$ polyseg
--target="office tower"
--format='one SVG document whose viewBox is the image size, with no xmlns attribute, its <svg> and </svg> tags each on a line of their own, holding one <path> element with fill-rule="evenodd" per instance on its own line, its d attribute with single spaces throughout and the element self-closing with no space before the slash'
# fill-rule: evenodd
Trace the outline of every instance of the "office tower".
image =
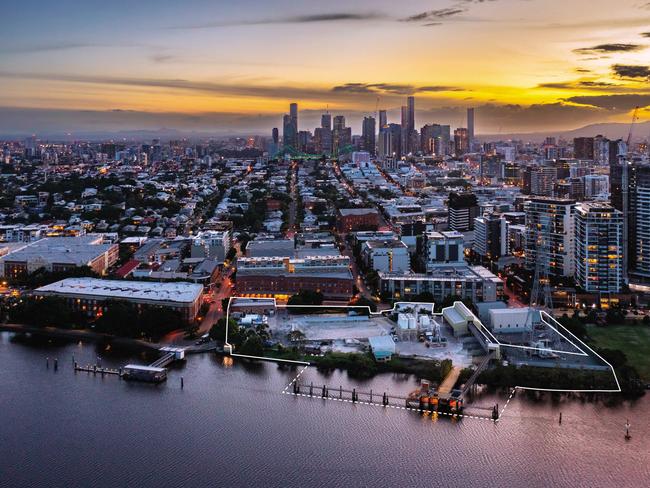
<svg viewBox="0 0 650 488">
<path fill-rule="evenodd" d="M 415 100 L 414 96 L 409 96 L 407 99 L 407 128 L 410 135 L 415 129 Z"/>
<path fill-rule="evenodd" d="M 608 156 L 608 164 L 612 165 L 618 163 L 620 159 L 627 157 L 627 150 L 628 150 L 626 142 L 620 139 L 615 141 L 608 141 L 607 158 Z"/>
<path fill-rule="evenodd" d="M 389 124 L 380 128 L 379 135 L 377 152 L 379 157 L 383 160 L 387 158 L 401 158 L 401 126 L 398 124 Z"/>
<path fill-rule="evenodd" d="M 609 177 L 606 175 L 586 175 L 583 177 L 584 185 L 584 192 L 585 198 L 590 199 L 598 197 L 602 199 L 608 195 L 609 191 Z"/>
<path fill-rule="evenodd" d="M 376 138 L 375 117 L 368 116 L 364 117 L 362 125 L 362 143 L 363 149 L 371 155 L 375 155 L 376 149 Z"/>
<path fill-rule="evenodd" d="M 290 110 L 289 114 L 285 114 L 283 118 L 283 145 L 285 150 L 297 150 L 299 145 L 298 136 L 298 107 L 296 103 L 290 103 Z"/>
<path fill-rule="evenodd" d="M 537 250 L 539 246 L 546 246 L 544 256 L 548 261 L 548 275 L 557 277 L 562 276 L 574 276 L 574 258 L 575 254 L 574 241 L 575 229 L 574 231 L 575 200 L 546 197 L 535 197 L 524 203 L 524 211 L 526 215 L 526 237 L 525 264 L 528 269 L 536 269 L 538 255 Z"/>
<path fill-rule="evenodd" d="M 415 128 L 415 99 L 412 95 L 407 98 L 407 105 L 401 107 L 401 142 L 402 154 L 416 153 L 418 143 Z"/>
<path fill-rule="evenodd" d="M 467 108 L 467 119 L 468 141 L 468 148 L 471 153 L 474 140 L 474 108 Z"/>
<path fill-rule="evenodd" d="M 283 134 L 282 138 L 283 146 L 285 151 L 295 149 L 297 142 L 297 135 L 294 130 L 290 115 L 286 113 L 283 117 Z"/>
<path fill-rule="evenodd" d="M 298 131 L 298 107 L 297 103 L 291 103 L 290 106 L 290 116 L 291 120 L 294 125 L 296 132 Z"/>
<path fill-rule="evenodd" d="M 322 154 L 327 156 L 331 156 L 333 148 L 333 139 L 332 130 L 329 128 L 320 127 L 315 129 L 314 134 L 314 138 L 315 152 L 318 154 Z"/>
<path fill-rule="evenodd" d="M 594 137 L 578 137 L 573 139 L 574 153 L 574 158 L 578 159 L 589 160 L 594 160 Z"/>
<path fill-rule="evenodd" d="M 556 176 L 558 180 L 565 180 L 569 178 L 571 174 L 571 164 L 568 160 L 564 159 L 556 159 L 558 160 L 546 161 L 545 165 L 553 167 L 556 169 Z"/>
<path fill-rule="evenodd" d="M 608 164 L 609 156 L 609 140 L 601 135 L 597 135 L 594 139 L 593 151 L 594 153 L 594 162 L 601 164 Z"/>
<path fill-rule="evenodd" d="M 437 124 L 427 124 L 421 128 L 420 135 L 420 149 L 423 153 L 428 155 L 443 156 L 449 154 L 450 126 Z"/>
<path fill-rule="evenodd" d="M 298 131 L 298 148 L 301 152 L 306 153 L 311 152 L 312 135 L 310 131 Z"/>
<path fill-rule="evenodd" d="M 478 255 L 491 261 L 496 260 L 503 256 L 507 255 L 509 251 L 508 228 L 508 222 L 502 215 L 492 214 L 487 214 L 481 217 L 477 217 L 474 222 L 475 235 L 474 238 L 474 250 Z"/>
<path fill-rule="evenodd" d="M 576 284 L 583 288 L 586 292 L 619 293 L 624 283 L 623 270 L 623 216 L 622 212 L 613 208 L 610 204 L 597 202 L 577 204 L 575 216 L 575 259 L 576 267 L 575 274 Z"/>
<path fill-rule="evenodd" d="M 431 272 L 440 267 L 457 266 L 461 266 L 466 264 L 464 258 L 464 238 L 462 234 L 458 232 L 451 231 L 443 232 L 429 231 L 424 233 L 424 249 L 426 268 L 427 272 Z"/>
<path fill-rule="evenodd" d="M 461 156 L 469 152 L 468 129 L 464 128 L 457 128 L 454 132 L 454 152 L 457 157 Z"/>
<path fill-rule="evenodd" d="M 327 113 L 326 114 L 322 114 L 321 119 L 321 128 L 327 129 L 331 131 L 332 129 L 332 119 L 331 114 Z"/>
<path fill-rule="evenodd" d="M 343 115 L 339 115 L 334 117 L 333 126 L 333 130 L 336 131 L 345 128 L 345 118 Z"/>
<path fill-rule="evenodd" d="M 272 131 L 272 140 L 274 144 L 279 144 L 279 133 L 278 128 L 273 128 Z"/>
<path fill-rule="evenodd" d="M 351 128 L 345 126 L 345 116 L 339 115 L 334 117 L 333 122 L 333 149 L 332 153 L 336 156 L 349 152 L 352 140 Z"/>
<path fill-rule="evenodd" d="M 387 125 L 387 111 L 385 110 L 379 110 L 378 115 L 379 121 L 378 119 L 379 125 L 379 130 Z"/>
<path fill-rule="evenodd" d="M 474 229 L 474 219 L 479 216 L 479 209 L 477 197 L 472 193 L 460 193 L 452 192 L 449 194 L 448 209 L 448 227 L 450 230 L 462 232 Z"/>
<path fill-rule="evenodd" d="M 524 170 L 524 184 L 523 193 L 540 196 L 553 196 L 554 192 L 555 184 L 557 180 L 557 168 L 550 166 L 534 166 L 528 167 Z"/>
<path fill-rule="evenodd" d="M 646 163 L 632 163 L 621 160 L 620 162 L 610 166 L 610 197 L 612 206 L 623 213 L 623 246 L 626 251 L 623 255 L 624 276 L 631 282 L 635 284 L 650 284 L 650 166 Z"/>
</svg>

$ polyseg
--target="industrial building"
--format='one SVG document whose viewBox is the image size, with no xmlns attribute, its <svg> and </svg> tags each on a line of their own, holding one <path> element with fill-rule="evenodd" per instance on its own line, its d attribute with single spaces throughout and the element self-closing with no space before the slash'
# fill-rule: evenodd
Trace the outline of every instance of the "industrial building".
<svg viewBox="0 0 650 488">
<path fill-rule="evenodd" d="M 350 262 L 348 256 L 312 256 L 303 258 L 273 257 L 241 258 L 237 259 L 237 292 L 241 295 L 286 299 L 303 290 L 311 290 L 320 292 L 328 299 L 340 299 L 349 300 L 352 295 L 354 281 L 350 269 Z"/>
<path fill-rule="evenodd" d="M 183 282 L 154 282 L 138 281 L 104 280 L 92 278 L 68 278 L 39 288 L 34 291 L 34 296 L 55 296 L 64 298 L 73 309 L 82 311 L 91 316 L 96 316 L 103 313 L 107 301 L 118 300 L 146 306 L 158 306 L 168 308 L 179 312 L 184 320 L 189 323 L 193 322 L 199 314 L 203 289 L 203 285 Z"/>
<path fill-rule="evenodd" d="M 119 255 L 119 245 L 114 243 L 106 243 L 102 234 L 88 234 L 83 236 L 73 237 L 52 237 L 44 238 L 17 248 L 0 258 L 0 273 L 5 277 L 14 279 L 28 275 L 41 268 L 51 272 L 65 271 L 79 267 L 87 266 L 98 274 L 103 275 L 113 265 L 117 262 Z"/>
</svg>

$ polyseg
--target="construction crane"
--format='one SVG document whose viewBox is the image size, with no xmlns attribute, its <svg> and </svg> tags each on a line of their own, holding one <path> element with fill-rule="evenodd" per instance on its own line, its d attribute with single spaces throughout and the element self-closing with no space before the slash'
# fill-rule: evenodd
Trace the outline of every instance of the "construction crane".
<svg viewBox="0 0 650 488">
<path fill-rule="evenodd" d="M 629 149 L 631 142 L 633 131 L 634 126 L 638 119 L 638 111 L 640 107 L 636 106 L 633 112 L 632 119 L 629 130 L 628 135 L 626 142 L 627 149 L 629 152 Z"/>
</svg>

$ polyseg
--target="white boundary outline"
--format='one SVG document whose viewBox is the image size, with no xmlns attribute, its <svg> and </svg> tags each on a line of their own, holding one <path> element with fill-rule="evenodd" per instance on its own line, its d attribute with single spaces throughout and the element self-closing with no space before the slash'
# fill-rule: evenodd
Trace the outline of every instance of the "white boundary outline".
<svg viewBox="0 0 650 488">
<path fill-rule="evenodd" d="M 439 316 L 443 313 L 434 313 L 434 303 L 426 302 L 395 302 L 391 309 L 374 312 L 367 305 L 284 305 L 279 307 L 275 298 L 255 298 L 239 296 L 230 296 L 225 316 L 226 320 L 226 331 L 224 349 L 230 356 L 267 361 L 295 364 L 304 366 L 294 379 L 287 385 L 281 393 L 316 399 L 331 400 L 380 407 L 385 406 L 373 403 L 328 397 L 325 398 L 287 391 L 292 384 L 298 380 L 311 363 L 304 361 L 238 354 L 233 352 L 233 347 L 228 341 L 230 307 L 234 299 L 257 300 L 272 300 L 275 308 L 366 308 L 370 316 L 378 316 L 394 312 L 399 305 L 421 305 L 430 306 L 431 315 Z M 436 413 L 450 416 L 472 418 L 499 422 L 508 405 L 518 389 L 523 390 L 565 393 L 571 392 L 578 393 L 621 393 L 621 387 L 613 366 L 584 342 L 563 326 L 547 312 L 540 310 L 540 317 L 543 323 L 552 329 L 581 352 L 571 352 L 556 350 L 544 349 L 545 351 L 578 356 L 590 356 L 549 322 L 553 322 L 602 361 L 610 368 L 616 384 L 616 389 L 595 389 L 591 390 L 577 389 L 567 389 L 537 388 L 517 385 L 513 387 L 505 404 L 499 413 L 498 419 L 494 420 L 484 417 L 461 414 L 449 414 L 442 412 Z M 501 347 L 508 347 L 538 351 L 542 348 L 506 344 L 499 342 L 489 330 L 474 316 L 480 327 L 475 327 L 487 339 L 488 343 Z M 387 407 L 403 410 L 416 411 L 420 410 L 404 406 L 388 405 Z"/>
</svg>

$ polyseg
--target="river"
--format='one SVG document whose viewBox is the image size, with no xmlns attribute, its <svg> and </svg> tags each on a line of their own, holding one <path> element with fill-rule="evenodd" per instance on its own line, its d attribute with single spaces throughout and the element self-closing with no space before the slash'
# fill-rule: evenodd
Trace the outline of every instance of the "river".
<svg viewBox="0 0 650 488">
<path fill-rule="evenodd" d="M 72 355 L 80 363 L 94 363 L 98 352 L 93 344 L 37 345 L 12 342 L 10 333 L 0 333 L 0 487 L 101 487 L 218 486 L 295 487 L 418 486 L 491 487 L 650 487 L 650 394 L 634 403 L 613 408 L 574 399 L 535 401 L 518 394 L 510 401 L 499 423 L 477 419 L 433 418 L 402 410 L 298 397 L 280 393 L 302 368 L 281 368 L 271 363 L 253 364 L 209 354 L 190 356 L 184 364 L 171 370 L 167 383 L 152 385 L 121 381 L 116 377 L 73 372 Z M 337 372 L 324 376 L 309 367 L 304 374 L 304 381 L 402 392 L 414 388 L 415 380 L 385 375 L 363 384 L 348 379 L 345 373 Z M 116 367 L 145 358 L 101 352 L 103 365 Z M 505 396 L 487 394 L 477 401 L 483 405 L 504 404 Z M 59 359 L 59 370 L 46 369 L 46 357 Z M 630 418 L 632 439 L 624 441 L 624 423 Z M 564 418 L 560 426 L 558 420 L 560 410 Z"/>
</svg>

